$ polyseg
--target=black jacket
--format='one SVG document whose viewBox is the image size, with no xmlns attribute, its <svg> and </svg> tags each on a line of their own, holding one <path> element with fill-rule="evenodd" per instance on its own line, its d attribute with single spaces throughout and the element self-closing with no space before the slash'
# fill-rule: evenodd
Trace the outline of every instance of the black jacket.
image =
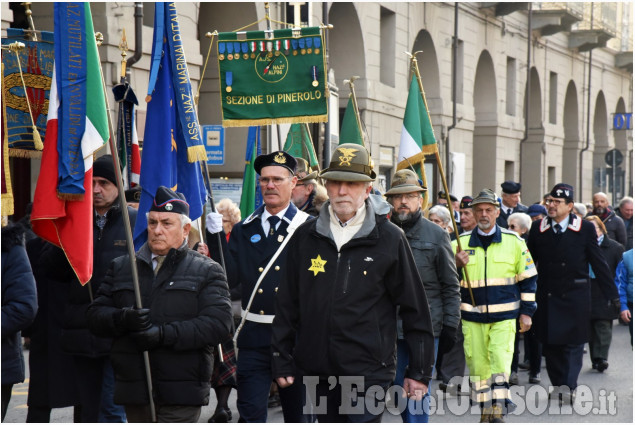
<svg viewBox="0 0 635 425">
<path fill-rule="evenodd" d="M 63 350 L 70 354 L 91 357 L 99 357 L 106 356 L 110 353 L 111 339 L 97 337 L 89 331 L 86 321 L 86 311 L 91 302 L 90 292 L 92 291 L 93 297 L 97 293 L 112 260 L 128 253 L 122 212 L 119 204 L 114 204 L 106 214 L 107 220 L 103 229 L 98 228 L 95 213 L 93 220 L 93 273 L 90 283 L 84 286 L 80 285 L 67 261 L 63 261 L 69 288 L 64 320 L 60 341 Z M 131 228 L 134 227 L 138 211 L 128 206 Z"/>
<path fill-rule="evenodd" d="M 588 341 L 588 323 L 591 312 L 591 286 L 589 274 L 589 265 L 591 265 L 600 285 L 605 298 L 611 300 L 618 298 L 618 292 L 611 277 L 611 273 L 598 244 L 594 225 L 581 219 L 574 214 L 570 214 L 568 227 L 562 235 L 556 235 L 552 227 L 551 218 L 547 217 L 533 223 L 529 233 L 528 247 L 538 270 L 538 275 L 536 297 L 537 309 L 533 317 L 535 333 L 542 343 L 554 345 L 571 344 L 582 344 Z"/>
<path fill-rule="evenodd" d="M 1 318 L 2 360 L 1 381 L 2 385 L 14 384 L 25 380 L 25 367 L 21 343 L 21 331 L 31 324 L 36 315 L 37 307 L 36 285 L 24 245 L 24 230 L 20 225 L 12 225 L 2 228 L 1 264 L 2 310 Z"/>
<path fill-rule="evenodd" d="M 224 273 L 218 264 L 190 249 L 185 242 L 179 249 L 171 249 L 156 277 L 153 272 L 151 253 L 147 243 L 137 252 L 136 258 L 142 303 L 145 308 L 149 308 L 152 324 L 163 325 L 163 342 L 161 346 L 149 352 L 154 390 L 157 403 L 167 405 L 206 405 L 209 401 L 210 380 L 213 367 L 212 346 L 228 339 L 232 320 L 228 289 Z M 130 262 L 127 255 L 113 261 L 95 300 L 88 309 L 87 316 L 91 330 L 100 335 L 114 337 L 111 359 L 115 373 L 115 404 L 148 404 L 148 398 L 142 354 L 137 348 L 130 335 L 120 324 L 121 308 L 135 305 L 135 297 L 132 283 Z"/>
<path fill-rule="evenodd" d="M 514 213 L 520 212 L 525 213 L 528 211 L 528 207 L 520 203 L 514 208 L 513 207 L 512 213 L 508 215 L 505 211 L 505 207 L 504 209 L 501 205 L 499 217 L 498 215 L 496 222 L 500 227 L 507 229 L 508 225 L 507 221 L 509 216 Z"/>
<path fill-rule="evenodd" d="M 617 318 L 619 314 L 611 305 L 611 300 L 607 299 L 601 289 L 601 285 L 597 278 L 592 277 L 591 282 L 592 312 L 591 319 L 612 320 Z M 612 278 L 610 283 L 614 282 L 617 266 L 622 259 L 622 255 L 624 251 L 624 247 L 615 241 L 605 236 L 600 245 L 600 249 L 608 265 Z"/>
<path fill-rule="evenodd" d="M 616 211 L 616 215 L 622 219 L 625 225 L 626 237 L 625 251 L 629 250 L 633 248 L 633 217 L 627 220 L 623 216 L 619 208 Z"/>
<path fill-rule="evenodd" d="M 606 217 L 601 217 L 607 231 L 608 236 L 613 240 L 619 243 L 625 248 L 627 242 L 627 238 L 625 226 L 624 222 L 613 210 L 609 209 Z"/>
<path fill-rule="evenodd" d="M 410 349 L 410 362 L 406 377 L 429 383 L 434 359 L 434 339 L 427 298 L 406 238 L 403 232 L 383 216 L 377 214 L 368 200 L 365 219 L 358 233 L 338 251 L 330 232 L 330 215 L 327 203 L 322 209 L 317 219 L 309 221 L 298 228 L 289 243 L 287 261 L 295 266 L 287 268 L 276 299 L 276 313 L 272 328 L 272 341 L 274 377 L 295 376 L 295 365 L 304 375 L 323 376 L 365 376 L 367 382 L 391 382 L 395 377 L 396 319 L 399 305 L 406 340 Z"/>
</svg>

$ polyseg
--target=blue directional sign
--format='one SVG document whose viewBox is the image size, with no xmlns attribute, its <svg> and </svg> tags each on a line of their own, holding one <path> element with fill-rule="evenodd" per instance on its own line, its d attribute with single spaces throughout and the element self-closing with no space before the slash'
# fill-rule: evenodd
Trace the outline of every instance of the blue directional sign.
<svg viewBox="0 0 635 425">
<path fill-rule="evenodd" d="M 220 125 L 203 125 L 202 128 L 203 139 L 207 154 L 207 165 L 224 165 L 225 157 L 225 129 Z"/>
</svg>

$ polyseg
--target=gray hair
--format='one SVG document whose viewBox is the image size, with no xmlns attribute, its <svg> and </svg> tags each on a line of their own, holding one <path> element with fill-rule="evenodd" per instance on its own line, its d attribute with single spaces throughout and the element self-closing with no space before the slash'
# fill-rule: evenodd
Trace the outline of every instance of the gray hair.
<svg viewBox="0 0 635 425">
<path fill-rule="evenodd" d="M 510 224 L 512 220 L 516 220 L 519 224 L 521 226 L 521 230 L 528 231 L 531 226 L 532 221 L 530 216 L 528 214 L 520 212 L 515 212 L 517 213 L 513 213 L 507 218 L 507 223 Z"/>
<path fill-rule="evenodd" d="M 622 198 L 619 203 L 619 208 L 620 208 L 626 204 L 629 203 L 633 204 L 633 198 L 628 196 Z"/>
<path fill-rule="evenodd" d="M 574 205 L 573 210 L 575 214 L 578 214 L 584 217 L 587 213 L 587 207 L 582 203 L 574 203 Z"/>
<path fill-rule="evenodd" d="M 181 223 L 181 228 L 183 229 L 185 225 L 191 223 L 192 221 L 189 217 L 183 214 L 179 214 Z M 149 212 L 146 212 L 146 222 L 149 218 Z"/>
<path fill-rule="evenodd" d="M 428 218 L 431 214 L 433 214 L 439 217 L 447 227 L 448 223 L 449 224 L 451 218 L 450 213 L 448 208 L 443 205 L 436 205 L 430 209 L 428 214 Z"/>
</svg>

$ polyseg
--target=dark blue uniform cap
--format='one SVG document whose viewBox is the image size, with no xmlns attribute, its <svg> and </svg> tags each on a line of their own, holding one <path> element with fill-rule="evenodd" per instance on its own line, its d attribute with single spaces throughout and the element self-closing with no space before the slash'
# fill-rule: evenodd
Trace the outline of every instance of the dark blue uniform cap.
<svg viewBox="0 0 635 425">
<path fill-rule="evenodd" d="M 512 194 L 519 193 L 521 189 L 521 184 L 513 181 L 508 181 L 502 182 L 501 187 L 503 192 L 508 194 Z"/>
<path fill-rule="evenodd" d="M 261 175 L 261 168 L 268 166 L 279 166 L 283 167 L 287 169 L 294 175 L 297 163 L 296 159 L 294 157 L 283 151 L 276 151 L 269 154 L 264 154 L 257 157 L 254 162 L 254 168 L 257 173 Z"/>
<path fill-rule="evenodd" d="M 164 186 L 159 186 L 156 192 L 150 211 L 165 212 L 177 213 L 189 216 L 189 205 L 186 200 L 184 195 L 181 193 L 172 191 L 172 190 Z"/>
<path fill-rule="evenodd" d="M 568 184 L 564 183 L 557 183 L 553 188 L 550 193 L 551 196 L 555 198 L 565 198 L 569 204 L 570 203 L 573 202 L 574 194 L 574 190 L 572 186 Z"/>
</svg>

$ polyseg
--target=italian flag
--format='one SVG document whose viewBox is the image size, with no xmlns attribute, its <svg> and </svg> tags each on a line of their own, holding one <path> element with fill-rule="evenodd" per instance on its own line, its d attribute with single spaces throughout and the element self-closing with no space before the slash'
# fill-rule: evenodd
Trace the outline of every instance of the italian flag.
<svg viewBox="0 0 635 425">
<path fill-rule="evenodd" d="M 102 87 L 100 66 L 89 3 L 83 3 L 84 10 L 83 35 L 86 41 L 86 57 L 87 77 L 85 81 L 86 106 L 85 129 L 81 139 L 81 152 L 84 164 L 84 194 L 75 200 L 61 199 L 58 195 L 59 163 L 60 153 L 58 149 L 62 135 L 58 135 L 58 122 L 64 118 L 58 116 L 61 103 L 69 100 L 61 99 L 57 84 L 64 85 L 65 81 L 58 82 L 57 73 L 54 69 L 49 100 L 49 107 L 46 132 L 40 172 L 36 186 L 31 218 L 33 230 L 37 235 L 62 249 L 81 284 L 85 284 L 92 278 L 93 262 L 93 215 L 92 176 L 93 154 L 106 143 L 109 135 L 104 93 Z M 56 14 L 55 31 L 64 31 L 65 22 L 59 22 Z"/>
<path fill-rule="evenodd" d="M 437 145 L 427 108 L 424 101 L 424 97 L 419 88 L 416 76 L 413 75 L 409 91 L 403 122 L 398 158 L 398 163 L 397 170 L 409 168 L 410 164 L 415 165 L 423 162 L 425 155 L 437 152 Z"/>
</svg>

